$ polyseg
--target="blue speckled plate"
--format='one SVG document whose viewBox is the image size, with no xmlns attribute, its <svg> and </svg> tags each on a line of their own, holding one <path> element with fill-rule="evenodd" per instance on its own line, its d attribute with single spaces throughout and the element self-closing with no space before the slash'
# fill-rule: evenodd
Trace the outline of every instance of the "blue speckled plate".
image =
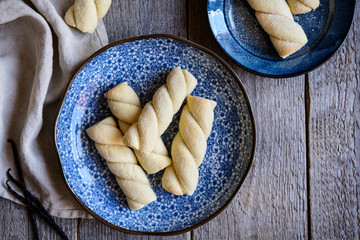
<svg viewBox="0 0 360 240">
<path fill-rule="evenodd" d="M 215 216 L 227 206 L 239 189 L 252 163 L 255 146 L 255 127 L 249 102 L 244 89 L 236 75 L 224 62 L 208 50 L 181 38 L 165 35 L 153 35 L 123 40 L 112 44 L 98 51 L 85 63 L 75 75 L 69 85 L 59 110 L 55 127 L 55 141 L 66 182 L 76 198 L 94 217 L 115 228 L 126 232 L 138 234 L 175 234 L 190 230 L 204 223 Z M 138 93 L 143 105 L 150 100 L 158 87 L 165 83 L 167 74 L 175 65 L 188 70 L 198 79 L 198 84 L 192 94 L 214 100 L 218 103 L 215 112 L 215 119 L 211 135 L 208 140 L 207 154 L 199 169 L 200 173 L 198 186 L 193 196 L 175 196 L 165 191 L 160 184 L 163 171 L 148 177 L 157 196 L 157 201 L 150 204 L 139 210 L 133 211 L 128 208 L 125 197 L 113 176 L 106 166 L 105 160 L 101 158 L 84 130 L 111 114 L 107 106 L 104 93 L 119 83 L 126 81 Z M 179 112 L 163 136 L 165 144 L 169 149 L 173 138 L 178 130 Z"/>
<path fill-rule="evenodd" d="M 319 66 L 331 57 L 342 44 L 346 38 L 352 23 L 355 10 L 355 0 L 340 1 L 330 0 L 320 0 L 320 6 L 316 9 L 306 14 L 294 15 L 294 19 L 302 26 L 309 40 L 307 44 L 300 50 L 285 59 L 279 57 L 269 38 L 268 34 L 263 30 L 257 21 L 252 8 L 248 5 L 246 0 L 208 0 L 208 15 L 211 28 L 216 39 L 225 52 L 241 66 L 250 71 L 257 74 L 270 77 L 287 77 L 300 75 L 310 71 Z"/>
</svg>

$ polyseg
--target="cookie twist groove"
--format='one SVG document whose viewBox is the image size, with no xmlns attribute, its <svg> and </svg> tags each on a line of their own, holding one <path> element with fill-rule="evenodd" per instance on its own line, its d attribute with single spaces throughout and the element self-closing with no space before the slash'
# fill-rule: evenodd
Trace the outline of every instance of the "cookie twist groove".
<svg viewBox="0 0 360 240">
<path fill-rule="evenodd" d="M 309 12 L 312 10 L 317 8 L 318 6 L 319 8 L 320 1 L 318 0 L 287 0 L 287 2 L 289 6 L 292 13 L 297 14 L 301 14 Z"/>
<path fill-rule="evenodd" d="M 305 45 L 308 41 L 305 33 L 300 25 L 294 21 L 293 17 L 290 11 L 290 9 L 285 0 L 247 0 L 251 7 L 256 11 L 255 14 L 258 21 L 264 30 L 266 32 L 270 35 L 270 39 L 276 50 L 281 57 L 284 58 L 297 51 Z"/>
<path fill-rule="evenodd" d="M 166 83 L 159 88 L 154 95 L 152 101 L 146 104 L 139 116 L 138 121 L 131 126 L 125 134 L 123 140 L 125 144 L 145 154 L 150 153 L 153 149 L 157 140 L 170 124 L 174 115 L 180 108 L 186 96 L 192 92 L 198 82 L 193 75 L 187 71 L 183 70 L 179 67 L 176 68 L 172 69 L 167 78 Z"/>
<path fill-rule="evenodd" d="M 109 117 L 96 124 L 86 130 L 88 135 L 95 143 L 96 148 L 102 157 L 104 158 L 109 169 L 116 177 L 117 182 L 126 196 L 129 207 L 133 210 L 139 209 L 156 200 L 156 196 L 150 185 L 149 181 L 144 171 L 138 164 L 135 156 L 132 150 L 123 144 L 122 138 L 123 138 L 122 134 L 118 128 L 115 121 L 112 117 Z"/>
<path fill-rule="evenodd" d="M 199 97 L 189 96 L 180 116 L 179 131 L 176 135 L 172 143 L 171 152 L 174 164 L 166 168 L 162 180 L 162 185 L 167 191 L 177 195 L 192 195 L 196 189 L 199 175 L 198 168 L 201 164 L 206 154 L 207 143 L 207 139 L 209 136 L 212 128 L 214 117 L 214 109 L 216 105 L 214 101 Z"/>
<path fill-rule="evenodd" d="M 112 113 L 118 118 L 118 122 L 120 129 L 122 133 L 126 133 L 130 126 L 136 122 L 137 122 L 139 116 L 142 109 L 140 101 L 137 95 L 133 89 L 129 86 L 128 86 L 127 82 L 123 82 L 108 91 L 105 95 L 107 99 L 108 105 Z M 152 174 L 157 172 L 163 169 L 171 164 L 171 160 L 168 155 L 168 152 L 161 138 L 162 137 L 158 137 L 154 146 L 154 148 L 149 154 L 145 154 L 137 150 L 134 150 L 136 156 L 140 164 L 144 169 L 147 173 Z"/>
</svg>

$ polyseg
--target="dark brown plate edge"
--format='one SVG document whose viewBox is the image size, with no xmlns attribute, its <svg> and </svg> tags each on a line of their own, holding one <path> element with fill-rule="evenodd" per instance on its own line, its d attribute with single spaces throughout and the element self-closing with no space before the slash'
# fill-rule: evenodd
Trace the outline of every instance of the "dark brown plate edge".
<svg viewBox="0 0 360 240">
<path fill-rule="evenodd" d="M 216 54 L 210 50 L 189 40 L 177 36 L 166 34 L 151 34 L 149 35 L 145 35 L 127 38 L 113 42 L 103 47 L 90 56 L 79 68 L 75 73 L 69 82 L 60 101 L 59 102 L 54 123 L 54 142 L 57 152 L 58 160 L 62 169 L 63 179 L 67 188 L 79 204 L 92 216 L 99 221 L 110 227 L 125 233 L 140 235 L 165 236 L 169 236 L 181 234 L 195 229 L 208 222 L 220 214 L 231 202 L 239 191 L 253 164 L 256 146 L 256 128 L 251 106 L 248 96 L 242 83 L 236 74 L 227 63 Z M 184 43 L 208 54 L 220 62 L 231 74 L 237 81 L 244 95 L 249 112 L 253 133 L 253 140 L 252 142 L 253 146 L 251 150 L 250 161 L 244 175 L 240 181 L 234 193 L 224 205 L 212 215 L 198 223 L 184 229 L 175 231 L 165 232 L 150 232 L 130 230 L 120 227 L 109 222 L 99 216 L 87 207 L 70 187 L 65 176 L 62 163 L 60 159 L 59 152 L 57 145 L 57 140 L 56 127 L 58 122 L 60 111 L 64 105 L 64 101 L 74 80 L 81 70 L 92 60 L 97 56 L 108 49 L 117 45 L 123 44 L 123 43 L 136 41 L 144 39 L 150 39 L 152 38 L 166 38 L 176 40 Z"/>
</svg>

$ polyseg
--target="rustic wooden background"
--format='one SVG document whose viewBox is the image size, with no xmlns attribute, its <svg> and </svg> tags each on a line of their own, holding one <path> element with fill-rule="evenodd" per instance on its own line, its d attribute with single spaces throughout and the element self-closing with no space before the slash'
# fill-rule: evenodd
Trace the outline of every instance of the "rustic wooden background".
<svg viewBox="0 0 360 240">
<path fill-rule="evenodd" d="M 253 166 L 239 193 L 226 210 L 213 220 L 193 231 L 180 235 L 168 237 L 138 236 L 126 234 L 112 229 L 95 220 L 55 218 L 71 239 L 192 239 L 360 239 L 360 68 L 360 16 L 358 11 L 349 36 L 344 45 L 331 60 L 313 72 L 298 77 L 285 79 L 271 79 L 257 76 L 242 69 L 223 53 L 212 35 L 207 18 L 207 0 L 113 0 L 112 7 L 104 19 L 110 42 L 124 38 L 153 33 L 166 33 L 183 37 L 209 48 L 225 59 L 234 69 L 242 81 L 248 93 L 256 120 L 258 135 L 258 144 Z M 0 198 L 0 239 L 31 239 L 33 235 L 26 208 Z M 58 235 L 44 223 L 40 222 L 41 239 L 61 239 Z"/>
</svg>

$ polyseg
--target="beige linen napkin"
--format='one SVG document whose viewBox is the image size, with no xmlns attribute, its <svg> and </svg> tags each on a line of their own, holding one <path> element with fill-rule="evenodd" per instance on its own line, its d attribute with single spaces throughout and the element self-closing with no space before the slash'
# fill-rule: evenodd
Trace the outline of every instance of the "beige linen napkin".
<svg viewBox="0 0 360 240">
<path fill-rule="evenodd" d="M 107 35 L 104 25 L 100 21 L 96 31 L 92 34 L 84 34 L 70 27 L 62 20 L 67 9 L 73 4 L 73 0 L 33 0 L 29 1 L 13 0 L 0 0 L 0 7 L 0 196 L 15 201 L 14 197 L 9 194 L 5 186 L 6 176 L 6 170 L 11 167 L 13 175 L 17 176 L 10 146 L 6 139 L 13 139 L 17 144 L 21 159 L 21 165 L 24 173 L 25 181 L 32 192 L 38 196 L 43 204 L 53 216 L 74 218 L 83 217 L 89 217 L 88 213 L 78 204 L 67 189 L 65 185 L 53 140 L 53 133 L 54 121 L 58 104 L 67 84 L 81 63 L 97 50 L 108 43 Z"/>
</svg>

